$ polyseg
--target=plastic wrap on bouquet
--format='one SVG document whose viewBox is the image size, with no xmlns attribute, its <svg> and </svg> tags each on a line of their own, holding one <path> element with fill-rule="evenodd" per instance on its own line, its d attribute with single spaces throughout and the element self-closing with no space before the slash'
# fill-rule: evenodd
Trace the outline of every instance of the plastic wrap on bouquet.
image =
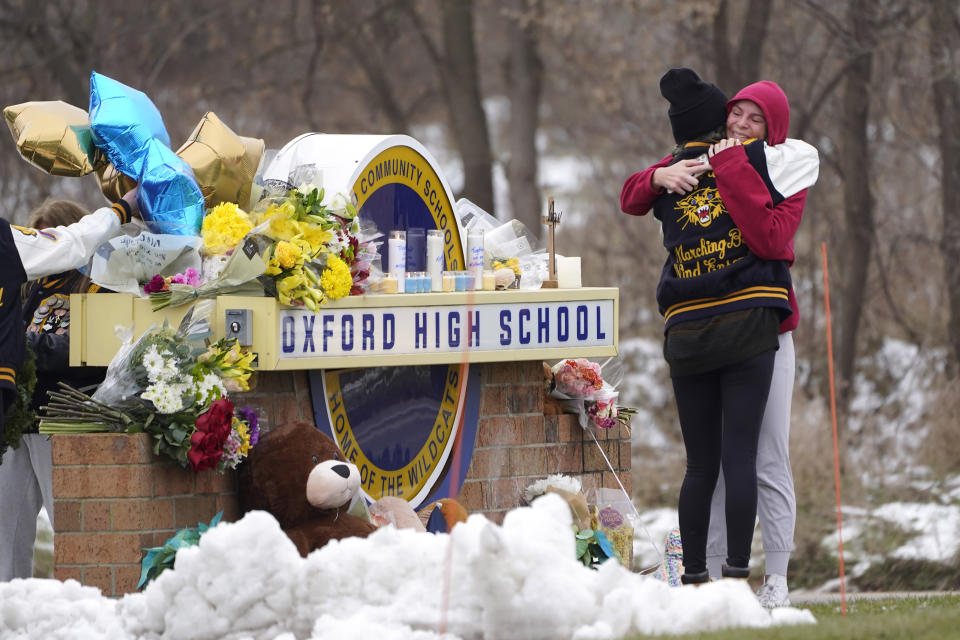
<svg viewBox="0 0 960 640">
<path fill-rule="evenodd" d="M 131 177 L 141 176 L 147 156 L 147 143 L 156 138 L 169 148 L 170 140 L 159 111 L 147 95 L 95 71 L 91 73 L 89 118 L 95 144 L 103 151 L 118 170 Z"/>
<path fill-rule="evenodd" d="M 68 177 L 81 177 L 95 170 L 96 147 L 93 142 L 89 119 L 86 111 L 62 101 L 39 101 L 9 106 L 4 109 L 4 115 L 20 154 L 29 162 L 49 174 Z"/>
<path fill-rule="evenodd" d="M 207 112 L 197 126 L 177 152 L 191 167 L 205 197 L 207 209 L 223 202 L 234 202 L 245 208 L 249 204 L 251 187 L 265 149 L 264 140 L 239 136 L 228 127 L 212 112 Z"/>
<path fill-rule="evenodd" d="M 180 236 L 156 234 L 142 232 L 136 236 L 120 235 L 100 245 L 91 260 L 90 277 L 93 282 L 103 287 L 119 293 L 129 293 L 142 296 L 140 282 L 148 282 L 155 274 L 168 275 L 185 272 L 189 267 L 198 270 L 202 267 L 199 251 L 202 241 L 198 236 Z"/>
<path fill-rule="evenodd" d="M 204 198 L 189 165 L 159 140 L 153 139 L 147 142 L 144 167 L 139 179 L 138 202 L 144 220 L 153 232 L 175 235 L 199 235 L 204 213 Z"/>
</svg>

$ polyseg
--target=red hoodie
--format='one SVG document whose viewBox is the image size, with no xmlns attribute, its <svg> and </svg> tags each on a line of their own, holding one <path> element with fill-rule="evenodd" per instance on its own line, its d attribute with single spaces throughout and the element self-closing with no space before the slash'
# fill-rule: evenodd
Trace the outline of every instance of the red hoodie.
<svg viewBox="0 0 960 640">
<path fill-rule="evenodd" d="M 791 266 L 794 260 L 793 237 L 801 221 L 807 193 L 806 188 L 790 196 L 774 207 L 769 192 L 762 179 L 749 162 L 743 146 L 734 146 L 715 154 L 710 161 L 715 173 L 719 192 L 727 209 L 742 233 L 748 247 L 760 258 L 771 260 L 786 260 Z M 778 145 L 786 140 L 789 123 L 789 105 L 786 95 L 775 82 L 762 81 L 746 86 L 727 103 L 728 114 L 735 103 L 742 100 L 750 100 L 757 104 L 766 119 L 768 145 Z M 792 330 L 798 326 L 799 314 L 795 294 L 791 288 L 789 299 L 794 313 L 780 324 L 780 333 Z"/>
</svg>

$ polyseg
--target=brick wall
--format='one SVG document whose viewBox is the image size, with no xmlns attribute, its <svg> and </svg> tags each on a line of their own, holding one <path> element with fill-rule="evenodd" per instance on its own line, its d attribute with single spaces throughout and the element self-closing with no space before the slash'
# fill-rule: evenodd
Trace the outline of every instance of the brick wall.
<svg viewBox="0 0 960 640">
<path fill-rule="evenodd" d="M 458 499 L 470 513 L 480 512 L 499 524 L 507 511 L 523 503 L 524 490 L 532 483 L 551 474 L 560 473 L 580 478 L 585 491 L 594 488 L 619 488 L 615 471 L 628 494 L 632 496 L 630 438 L 623 427 L 598 431 L 596 440 L 579 426 L 575 415 L 544 415 L 545 388 L 541 361 L 478 364 L 482 381 L 481 409 L 476 443 L 469 469 Z M 611 466 L 601 455 L 601 446 Z"/>
<path fill-rule="evenodd" d="M 107 596 L 133 592 L 139 579 L 142 548 L 162 545 L 178 529 L 208 521 L 222 508 L 227 522 L 238 517 L 234 473 L 220 474 L 210 471 L 196 474 L 152 453 L 148 435 L 53 435 L 55 554 L 55 578 L 62 580 L 71 578 L 100 588 Z M 498 524 L 508 510 L 522 504 L 526 486 L 548 474 L 559 473 L 580 477 L 585 490 L 601 487 L 618 488 L 616 479 L 599 452 L 601 446 L 629 495 L 632 491 L 629 435 L 619 428 L 597 434 L 598 443 L 579 426 L 574 415 L 544 415 L 545 391 L 541 361 L 476 364 L 482 382 L 480 414 L 474 453 L 458 498 L 470 513 L 482 513 Z M 236 402 L 258 408 L 266 430 L 291 419 L 313 420 L 307 373 L 297 372 L 260 372 L 255 392 L 244 394 Z"/>
<path fill-rule="evenodd" d="M 60 580 L 72 578 L 84 584 L 98 587 L 106 596 L 134 592 L 139 579 L 142 549 L 161 545 L 179 529 L 208 521 L 222 509 L 226 520 L 235 520 L 238 514 L 235 474 L 209 471 L 196 474 L 152 453 L 150 436 L 143 434 L 83 434 L 52 436 L 54 508 L 54 576 Z"/>
</svg>

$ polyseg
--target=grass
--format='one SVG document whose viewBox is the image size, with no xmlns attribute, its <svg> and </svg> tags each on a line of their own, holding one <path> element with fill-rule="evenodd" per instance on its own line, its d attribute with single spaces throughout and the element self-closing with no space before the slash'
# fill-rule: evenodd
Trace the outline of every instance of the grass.
<svg viewBox="0 0 960 640">
<path fill-rule="evenodd" d="M 888 639 L 935 640 L 960 637 L 960 595 L 931 595 L 916 597 L 847 600 L 847 616 L 842 616 L 839 602 L 809 604 L 798 607 L 810 610 L 818 621 L 816 625 L 785 626 L 759 630 L 733 629 L 720 632 L 668 637 L 672 639 L 689 638 L 716 640 L 833 640 L 860 639 L 883 640 Z M 631 635 L 627 640 L 638 640 L 652 636 Z"/>
</svg>

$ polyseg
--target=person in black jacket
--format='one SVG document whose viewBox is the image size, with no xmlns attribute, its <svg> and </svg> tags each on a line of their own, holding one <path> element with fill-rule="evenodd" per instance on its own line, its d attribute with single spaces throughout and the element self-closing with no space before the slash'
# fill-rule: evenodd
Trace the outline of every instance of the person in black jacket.
<svg viewBox="0 0 960 640">
<path fill-rule="evenodd" d="M 0 256 L 0 260 L 18 263 L 6 269 L 0 316 L 5 330 L 0 344 L 5 360 L 22 362 L 23 337 L 26 326 L 26 346 L 35 356 L 37 382 L 31 402 L 34 413 L 47 402 L 47 391 L 57 387 L 57 381 L 62 380 L 75 387 L 85 387 L 102 381 L 105 368 L 69 368 L 70 293 L 95 291 L 99 288 L 75 268 L 85 262 L 100 243 L 117 234 L 120 223 L 128 221 L 135 206 L 135 198 L 129 194 L 122 202 L 91 214 L 77 203 L 61 200 L 48 201 L 32 213 L 27 227 L 0 224 L 1 239 L 9 237 L 16 250 Z M 11 446 L 3 454 L 0 472 L 0 581 L 32 577 L 33 548 L 38 514 L 42 505 L 53 523 L 52 455 L 50 437 L 38 434 L 34 423 L 33 428 L 26 428 L 18 447 Z M 4 389 L 0 426 L 12 402 L 11 395 Z M 10 365 L 13 381 L 19 371 Z M 21 285 L 28 276 L 33 281 L 28 283 Z M 61 270 L 50 276 L 51 270 Z"/>
</svg>

